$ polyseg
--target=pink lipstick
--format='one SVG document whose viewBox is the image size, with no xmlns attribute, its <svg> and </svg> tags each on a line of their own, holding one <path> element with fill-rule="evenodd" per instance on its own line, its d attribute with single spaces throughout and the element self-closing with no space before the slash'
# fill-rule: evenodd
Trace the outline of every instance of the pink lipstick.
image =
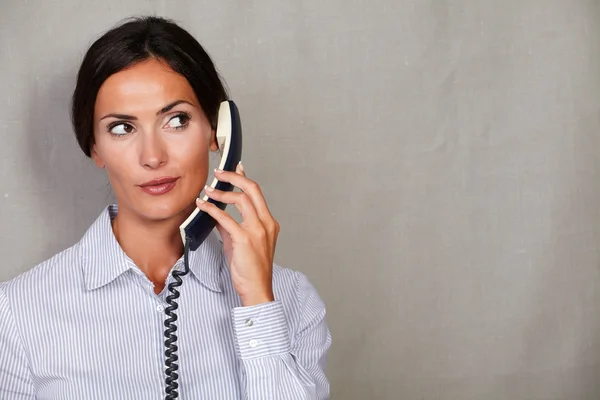
<svg viewBox="0 0 600 400">
<path fill-rule="evenodd" d="M 180 178 L 170 177 L 164 177 L 160 178 L 157 178 L 139 185 L 140 188 L 146 193 L 152 195 L 162 195 L 167 193 L 175 186 L 177 181 Z"/>
</svg>

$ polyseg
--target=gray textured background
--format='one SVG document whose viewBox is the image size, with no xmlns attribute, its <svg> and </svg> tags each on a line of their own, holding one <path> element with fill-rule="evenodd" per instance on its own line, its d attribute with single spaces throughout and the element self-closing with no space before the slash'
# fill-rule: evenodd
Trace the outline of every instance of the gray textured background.
<svg viewBox="0 0 600 400">
<path fill-rule="evenodd" d="M 79 152 L 69 124 L 68 103 L 79 61 L 92 39 L 126 15 L 150 12 L 177 19 L 197 37 L 214 58 L 241 110 L 245 136 L 244 162 L 249 175 L 259 181 L 282 228 L 276 261 L 307 273 L 326 302 L 334 341 L 329 364 L 333 399 L 600 399 L 600 256 L 597 243 L 600 238 L 599 124 L 600 120 L 600 2 L 592 0 L 383 0 L 370 2 L 331 0 L 279 1 L 138 1 L 105 0 L 101 2 L 0 0 L 0 254 L 0 281 L 10 278 L 77 241 L 111 197 L 106 177 Z"/>
</svg>

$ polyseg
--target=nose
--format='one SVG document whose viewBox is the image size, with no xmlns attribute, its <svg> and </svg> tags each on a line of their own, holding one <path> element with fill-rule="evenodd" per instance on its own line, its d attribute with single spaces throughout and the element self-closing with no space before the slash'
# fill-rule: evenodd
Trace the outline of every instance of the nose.
<svg viewBox="0 0 600 400">
<path fill-rule="evenodd" d="M 152 133 L 150 134 L 144 135 L 141 141 L 140 164 L 147 169 L 156 169 L 167 163 L 168 159 L 168 153 L 164 142 L 160 136 Z"/>
</svg>

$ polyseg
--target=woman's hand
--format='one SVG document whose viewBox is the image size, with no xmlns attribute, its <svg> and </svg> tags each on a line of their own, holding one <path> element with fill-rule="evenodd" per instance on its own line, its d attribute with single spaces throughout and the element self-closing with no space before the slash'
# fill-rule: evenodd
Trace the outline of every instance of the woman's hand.
<svg viewBox="0 0 600 400">
<path fill-rule="evenodd" d="M 243 192 L 225 192 L 208 187 L 204 189 L 209 198 L 229 204 L 234 204 L 241 214 L 243 221 L 239 224 L 227 213 L 210 202 L 205 202 L 200 199 L 196 201 L 198 208 L 212 216 L 217 222 L 217 227 L 223 240 L 224 249 L 229 265 L 234 287 L 240 297 L 243 306 L 249 306 L 269 302 L 274 300 L 272 285 L 272 268 L 276 242 L 280 228 L 278 223 L 271 214 L 258 184 L 246 177 L 243 167 L 240 162 L 234 172 L 216 170 L 215 175 L 219 181 L 228 182 Z"/>
</svg>

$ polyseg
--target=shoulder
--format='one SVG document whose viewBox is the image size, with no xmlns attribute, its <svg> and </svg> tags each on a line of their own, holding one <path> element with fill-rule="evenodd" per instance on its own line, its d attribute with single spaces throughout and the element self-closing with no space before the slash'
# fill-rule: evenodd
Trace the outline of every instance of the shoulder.
<svg viewBox="0 0 600 400">
<path fill-rule="evenodd" d="M 28 270 L 7 281 L 0 283 L 0 289 L 8 299 L 15 297 L 20 298 L 24 297 L 37 298 L 57 292 L 65 282 L 71 281 L 75 277 L 81 277 L 80 268 L 81 263 L 80 260 L 79 243 L 59 252 Z"/>
<path fill-rule="evenodd" d="M 15 330 L 25 337 L 27 333 L 39 329 L 40 321 L 52 321 L 46 317 L 56 311 L 56 305 L 62 302 L 63 295 L 73 289 L 73 281 L 80 281 L 82 275 L 79 268 L 79 254 L 77 246 L 73 246 L 58 253 L 8 281 L 0 283 L 0 319 L 6 319 Z M 5 325 L 3 329 L 11 329 Z"/>
</svg>

